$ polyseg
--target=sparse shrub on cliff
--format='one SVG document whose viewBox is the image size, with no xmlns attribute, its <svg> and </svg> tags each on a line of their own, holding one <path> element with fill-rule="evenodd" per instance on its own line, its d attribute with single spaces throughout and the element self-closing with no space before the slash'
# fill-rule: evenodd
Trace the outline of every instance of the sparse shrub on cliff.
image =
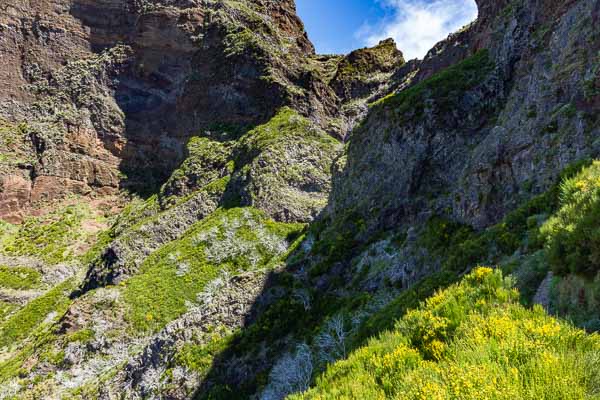
<svg viewBox="0 0 600 400">
<path fill-rule="evenodd" d="M 279 359 L 271 371 L 269 378 L 269 383 L 260 396 L 260 400 L 278 400 L 290 394 L 306 390 L 308 389 L 312 379 L 313 369 L 313 355 L 309 346 L 304 343 L 298 345 L 293 353 L 286 353 Z"/>
<path fill-rule="evenodd" d="M 565 180 L 561 186 L 561 209 L 542 226 L 541 233 L 546 240 L 549 260 L 555 273 L 561 275 L 569 273 L 581 273 L 593 277 L 600 269 L 600 161 L 595 161 L 592 165 L 574 177 Z"/>
<path fill-rule="evenodd" d="M 343 314 L 337 314 L 328 321 L 327 322 L 321 332 L 315 337 L 315 344 L 319 351 L 318 355 L 319 361 L 326 363 L 330 363 L 347 356 L 348 346 L 347 341 L 350 334 L 348 327 Z"/>
<path fill-rule="evenodd" d="M 482 83 L 487 76 L 494 70 L 494 64 L 487 50 L 481 50 L 463 61 L 445 69 L 425 80 L 397 94 L 391 95 L 375 103 L 374 106 L 380 106 L 386 109 L 393 110 L 394 114 L 402 121 L 407 121 L 422 116 L 426 108 L 434 104 L 442 111 L 451 109 L 456 103 L 458 97 L 462 95 L 468 90 L 473 88 Z"/>
</svg>

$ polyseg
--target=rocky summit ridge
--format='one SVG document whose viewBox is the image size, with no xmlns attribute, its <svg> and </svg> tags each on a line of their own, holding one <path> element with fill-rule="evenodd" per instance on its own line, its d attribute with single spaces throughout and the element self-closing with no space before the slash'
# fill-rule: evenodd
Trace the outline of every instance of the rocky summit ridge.
<svg viewBox="0 0 600 400">
<path fill-rule="evenodd" d="M 468 384 L 475 381 L 486 398 L 594 398 L 600 389 L 597 360 L 600 293 L 600 0 L 478 0 L 479 18 L 433 47 L 423 60 L 406 60 L 392 39 L 345 55 L 317 55 L 291 0 L 3 0 L 0 6 L 0 270 L 0 399 L 124 399 L 445 398 L 476 399 Z M 478 349 L 479 358 L 465 354 L 466 348 Z"/>
</svg>

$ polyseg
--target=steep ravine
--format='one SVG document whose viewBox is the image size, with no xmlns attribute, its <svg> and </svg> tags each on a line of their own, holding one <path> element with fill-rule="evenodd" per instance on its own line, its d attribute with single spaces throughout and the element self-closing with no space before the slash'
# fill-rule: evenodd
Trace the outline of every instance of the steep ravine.
<svg viewBox="0 0 600 400">
<path fill-rule="evenodd" d="M 391 39 L 344 56 L 316 56 L 291 0 L 154 0 L 150 1 L 46 0 L 29 5 L 9 0 L 0 13 L 0 125 L 0 398 L 131 399 L 282 399 L 295 393 L 296 398 L 474 398 L 499 395 L 498 387 L 509 388 L 505 398 L 542 398 L 545 375 L 530 375 L 531 368 L 568 379 L 571 384 L 553 386 L 552 398 L 595 398 L 600 387 L 595 349 L 600 349 L 599 338 L 546 315 L 547 311 L 591 332 L 599 330 L 600 206 L 600 94 L 600 0 L 573 0 L 559 3 L 548 0 L 478 1 L 479 19 L 435 46 L 423 60 L 406 61 Z M 474 348 L 489 361 L 477 364 L 464 347 Z M 508 346 L 487 352 L 490 341 Z M 516 375 L 527 389 L 513 385 Z"/>
</svg>

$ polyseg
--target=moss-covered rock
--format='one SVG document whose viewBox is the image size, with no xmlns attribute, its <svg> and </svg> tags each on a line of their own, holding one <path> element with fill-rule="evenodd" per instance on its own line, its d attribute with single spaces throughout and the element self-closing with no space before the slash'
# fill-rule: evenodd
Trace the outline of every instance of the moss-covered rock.
<svg viewBox="0 0 600 400">
<path fill-rule="evenodd" d="M 231 187 L 239 197 L 240 204 L 252 206 L 264 211 L 277 220 L 291 222 L 308 222 L 315 218 L 326 205 L 330 189 L 331 165 L 341 150 L 341 145 L 310 121 L 289 108 L 282 108 L 272 120 L 250 131 L 240 139 L 235 149 L 235 161 L 237 166 L 241 166 L 232 177 Z"/>
<path fill-rule="evenodd" d="M 353 51 L 339 62 L 336 74 L 331 84 L 338 95 L 345 100 L 368 97 L 372 93 L 377 90 L 377 87 L 383 84 L 383 77 L 390 78 L 389 74 L 397 71 L 398 68 L 404 64 L 404 59 L 401 51 L 397 49 L 396 44 L 393 39 L 388 39 L 371 48 L 365 48 Z"/>
<path fill-rule="evenodd" d="M 188 156 L 179 168 L 175 170 L 169 179 L 162 187 L 160 196 L 161 204 L 163 208 L 176 202 L 177 198 L 184 197 L 197 190 L 219 179 L 229 175 L 233 172 L 234 165 L 231 160 L 231 154 L 230 145 L 215 141 L 206 138 L 194 137 L 189 142 L 187 147 L 188 151 Z"/>
<path fill-rule="evenodd" d="M 250 208 L 219 210 L 194 225 L 180 238 L 167 244 L 147 258 L 133 277 L 123 282 L 123 292 L 124 298 L 131 310 L 127 317 L 135 331 L 157 330 L 186 311 L 190 305 L 199 301 L 197 297 L 208 283 L 215 279 L 222 273 L 236 274 L 240 272 L 266 268 L 269 264 L 287 251 L 289 237 L 297 235 L 302 226 L 297 224 L 284 224 L 271 221 L 261 212 Z"/>
</svg>

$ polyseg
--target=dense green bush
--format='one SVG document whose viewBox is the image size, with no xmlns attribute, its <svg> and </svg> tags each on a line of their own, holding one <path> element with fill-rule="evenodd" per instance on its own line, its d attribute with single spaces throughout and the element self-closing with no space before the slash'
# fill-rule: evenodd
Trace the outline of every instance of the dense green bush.
<svg viewBox="0 0 600 400">
<path fill-rule="evenodd" d="M 585 333 L 546 315 L 540 306 L 528 311 L 517 302 L 518 294 L 513 288 L 510 280 L 503 278 L 500 271 L 487 268 L 477 268 L 460 283 L 430 298 L 417 309 L 409 312 L 398 322 L 393 330 L 384 333 L 350 355 L 348 359 L 335 363 L 318 379 L 315 387 L 304 394 L 294 395 L 291 399 L 474 399 L 570 399 L 597 398 L 600 387 L 600 338 Z"/>
<path fill-rule="evenodd" d="M 575 176 L 564 180 L 560 189 L 561 208 L 541 227 L 541 235 L 545 238 L 549 260 L 555 273 L 559 275 L 564 275 L 570 273 L 579 273 L 591 276 L 595 275 L 600 269 L 600 161 L 596 161 L 591 165 Z"/>
<path fill-rule="evenodd" d="M 569 320 L 591 332 L 594 331 L 600 331 L 600 326 L 598 323 L 600 320 L 600 273 L 593 280 L 581 275 L 570 274 L 564 277 L 554 277 L 550 291 L 551 309 L 560 316 L 568 316 Z"/>
</svg>

